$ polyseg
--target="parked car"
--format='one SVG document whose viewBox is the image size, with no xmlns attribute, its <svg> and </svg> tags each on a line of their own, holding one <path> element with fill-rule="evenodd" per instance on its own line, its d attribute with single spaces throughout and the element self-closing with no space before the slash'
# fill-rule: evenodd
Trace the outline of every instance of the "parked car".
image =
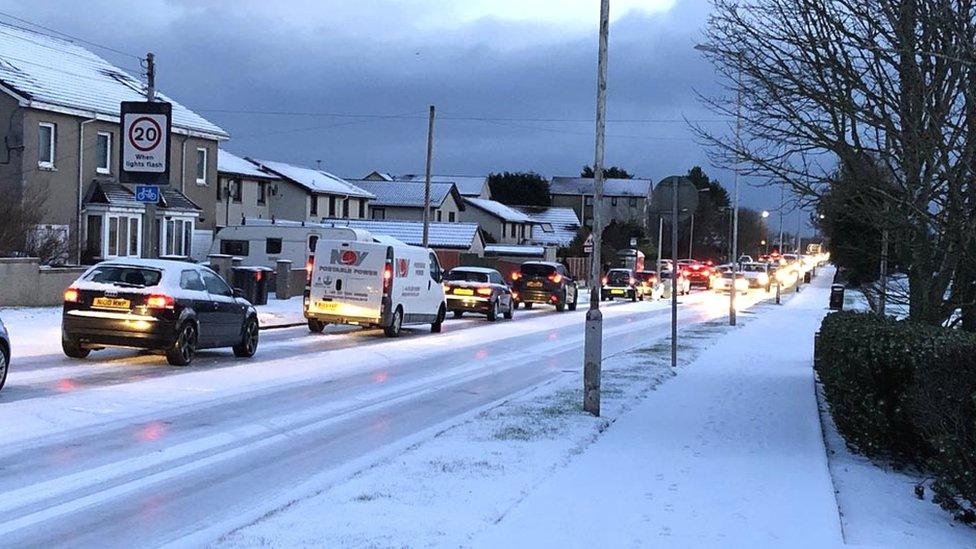
<svg viewBox="0 0 976 549">
<path fill-rule="evenodd" d="M 619 297 L 629 299 L 632 301 L 643 300 L 643 294 L 638 291 L 638 281 L 634 273 L 631 269 L 610 269 L 602 279 L 601 297 L 601 301 L 612 300 Z"/>
<path fill-rule="evenodd" d="M 313 243 L 308 261 L 304 305 L 304 314 L 311 332 L 321 332 L 328 323 L 346 324 L 382 328 L 388 337 L 398 337 L 404 324 L 430 324 L 432 332 L 440 332 L 447 310 L 442 282 L 443 274 L 435 253 L 430 249 L 408 245 L 394 238 L 359 230 L 340 240 L 320 239 Z"/>
<path fill-rule="evenodd" d="M 658 279 L 656 271 L 640 271 L 634 274 L 638 280 L 638 284 L 637 289 L 643 298 L 656 299 L 663 298 L 664 288 Z"/>
<path fill-rule="evenodd" d="M 679 296 L 689 294 L 691 290 L 690 280 L 681 273 L 681 271 L 678 271 L 676 288 Z M 665 287 L 670 290 L 672 287 L 672 281 L 674 273 L 671 271 L 661 271 L 661 280 Z"/>
<path fill-rule="evenodd" d="M 11 359 L 11 347 L 8 333 L 1 319 L 0 320 L 0 389 L 2 389 L 5 383 Z"/>
<path fill-rule="evenodd" d="M 497 270 L 478 267 L 457 267 L 450 270 L 445 274 L 443 286 L 448 310 L 453 314 L 454 318 L 459 318 L 467 311 L 486 315 L 488 320 L 493 322 L 503 315 L 507 319 L 512 319 L 516 305 L 512 295 L 512 290 L 505 282 L 503 277 Z"/>
<path fill-rule="evenodd" d="M 572 311 L 576 309 L 578 301 L 578 286 L 564 265 L 554 262 L 530 261 L 522 264 L 519 270 L 512 273 L 512 286 L 517 302 L 523 303 L 526 309 L 531 309 L 534 304 L 553 304 L 558 312 L 562 312 L 567 308 Z"/>
<path fill-rule="evenodd" d="M 178 261 L 133 259 L 119 259 L 100 263 L 90 268 L 64 292 L 62 324 L 62 349 L 69 358 L 85 359 L 91 351 L 113 346 L 163 351 L 170 365 L 190 365 L 198 349 L 231 347 L 237 357 L 251 357 L 256 353 L 259 337 L 259 325 L 255 308 L 213 271 L 203 266 Z"/>
</svg>

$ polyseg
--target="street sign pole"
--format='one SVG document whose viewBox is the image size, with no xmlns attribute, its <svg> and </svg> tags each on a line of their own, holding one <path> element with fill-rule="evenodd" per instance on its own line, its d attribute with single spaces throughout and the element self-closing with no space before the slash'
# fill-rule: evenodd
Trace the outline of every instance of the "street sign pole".
<svg viewBox="0 0 976 549">
<path fill-rule="evenodd" d="M 157 214 L 157 202 L 145 203 L 145 216 L 143 221 L 144 231 L 146 238 L 143 244 L 143 256 L 149 258 L 157 258 L 159 255 L 159 235 L 155 227 L 155 222 Z M 155 75 L 154 54 L 150 52 L 146 55 L 147 71 L 147 85 L 146 98 L 147 102 L 155 102 Z M 124 134 L 123 139 L 128 138 Z"/>
<path fill-rule="evenodd" d="M 672 282 L 671 301 L 671 364 L 672 368 L 677 368 L 677 329 L 678 281 L 680 272 L 678 266 L 678 221 L 679 211 L 678 188 L 679 186 L 676 181 L 672 186 L 672 206 L 671 210 L 672 222 L 672 255 L 671 278 Z"/>
</svg>

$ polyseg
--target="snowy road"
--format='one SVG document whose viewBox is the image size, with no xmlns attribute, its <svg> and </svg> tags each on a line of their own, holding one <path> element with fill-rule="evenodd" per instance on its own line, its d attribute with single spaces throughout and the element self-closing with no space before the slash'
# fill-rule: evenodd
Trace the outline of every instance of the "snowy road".
<svg viewBox="0 0 976 549">
<path fill-rule="evenodd" d="M 418 329 L 398 341 L 385 339 L 371 331 L 314 336 L 301 327 L 264 333 L 258 356 L 252 361 L 236 361 L 229 352 L 203 353 L 190 369 L 169 368 L 160 357 L 108 350 L 83 363 L 62 358 L 52 319 L 18 318 L 16 311 L 3 312 L 15 342 L 23 341 L 26 355 L 13 363 L 7 386 L 0 395 L 0 464 L 0 539 L 9 546 L 49 546 L 53 544 L 112 546 L 163 545 L 205 532 L 219 534 L 223 524 L 231 526 L 324 475 L 369 464 L 372 456 L 417 434 L 559 375 L 580 375 L 583 311 L 560 314 L 546 310 L 518 311 L 515 321 L 490 324 L 478 319 L 448 321 L 441 335 Z M 605 328 L 604 354 L 609 355 L 666 335 L 669 323 L 667 303 L 611 303 L 604 308 Z M 702 291 L 682 299 L 681 324 L 699 323 L 726 313 L 727 298 Z M 754 294 L 739 301 L 744 308 L 765 294 Z"/>
</svg>

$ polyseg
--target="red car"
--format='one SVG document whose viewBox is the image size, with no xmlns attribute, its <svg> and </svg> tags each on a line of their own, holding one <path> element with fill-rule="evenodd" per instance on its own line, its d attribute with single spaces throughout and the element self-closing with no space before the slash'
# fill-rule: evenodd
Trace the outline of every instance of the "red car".
<svg viewBox="0 0 976 549">
<path fill-rule="evenodd" d="M 709 289 L 711 283 L 711 279 L 714 272 L 714 268 L 705 264 L 696 262 L 682 266 L 682 273 L 690 282 L 692 286 L 699 285 Z"/>
</svg>

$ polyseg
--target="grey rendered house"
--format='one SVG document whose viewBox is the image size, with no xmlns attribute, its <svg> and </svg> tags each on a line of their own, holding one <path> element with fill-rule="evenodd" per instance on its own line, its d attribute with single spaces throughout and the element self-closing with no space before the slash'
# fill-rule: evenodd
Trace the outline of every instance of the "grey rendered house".
<svg viewBox="0 0 976 549">
<path fill-rule="evenodd" d="M 512 208 L 528 216 L 534 224 L 533 235 L 533 242 L 549 246 L 566 247 L 570 245 L 580 229 L 581 225 L 576 213 L 572 208 L 556 207 L 522 206 L 513 206 Z"/>
<path fill-rule="evenodd" d="M 369 204 L 375 197 L 370 193 L 339 177 L 323 171 L 280 162 L 245 158 L 261 171 L 280 178 L 271 186 L 271 202 L 269 213 L 272 218 L 296 221 L 320 221 L 324 219 L 368 219 Z"/>
<path fill-rule="evenodd" d="M 460 194 L 466 198 L 492 199 L 487 176 L 441 175 L 431 175 L 431 183 L 454 183 L 457 187 Z M 426 178 L 424 174 L 414 174 L 396 175 L 375 171 L 362 178 L 366 180 L 393 182 L 397 181 L 416 182 L 425 182 Z"/>
<path fill-rule="evenodd" d="M 0 152 L 0 195 L 15 200 L 41 196 L 42 224 L 49 230 L 61 235 L 69 245 L 71 260 L 88 263 L 107 258 L 143 255 L 144 205 L 136 201 L 130 186 L 119 183 L 119 114 L 121 101 L 144 101 L 143 83 L 88 50 L 72 42 L 0 24 L 0 136 L 4 145 Z M 213 232 L 218 143 L 230 138 L 224 130 L 161 93 L 156 98 L 173 104 L 169 186 L 162 188 L 162 198 L 154 222 L 159 236 L 158 251 L 160 255 L 198 255 L 207 251 Z"/>
<path fill-rule="evenodd" d="M 274 216 L 273 206 L 278 195 L 281 178 L 275 174 L 262 170 L 255 164 L 224 149 L 218 151 L 218 184 L 216 188 L 216 223 L 218 228 L 238 224 L 242 218 L 258 218 L 269 219 Z"/>
<path fill-rule="evenodd" d="M 651 191 L 654 183 L 648 179 L 605 179 L 603 206 L 601 211 L 604 223 L 608 223 L 612 220 L 635 222 L 646 230 L 648 221 Z M 571 177 L 553 177 L 549 187 L 553 206 L 571 208 L 576 212 L 584 226 L 591 227 L 593 222 L 594 179 Z"/>
<path fill-rule="evenodd" d="M 391 220 L 422 221 L 425 196 L 425 187 L 424 183 L 400 182 L 390 182 L 370 180 L 349 180 L 350 183 L 376 196 L 370 203 L 369 218 L 375 220 Z M 446 222 L 453 223 L 460 220 L 461 214 L 465 209 L 464 200 L 453 183 L 431 183 L 431 222 Z"/>
<path fill-rule="evenodd" d="M 464 198 L 467 207 L 462 217 L 462 221 L 477 223 L 485 234 L 487 239 L 493 243 L 519 245 L 533 242 L 533 232 L 534 222 L 530 217 L 515 209 L 495 201 L 477 198 Z"/>
</svg>

